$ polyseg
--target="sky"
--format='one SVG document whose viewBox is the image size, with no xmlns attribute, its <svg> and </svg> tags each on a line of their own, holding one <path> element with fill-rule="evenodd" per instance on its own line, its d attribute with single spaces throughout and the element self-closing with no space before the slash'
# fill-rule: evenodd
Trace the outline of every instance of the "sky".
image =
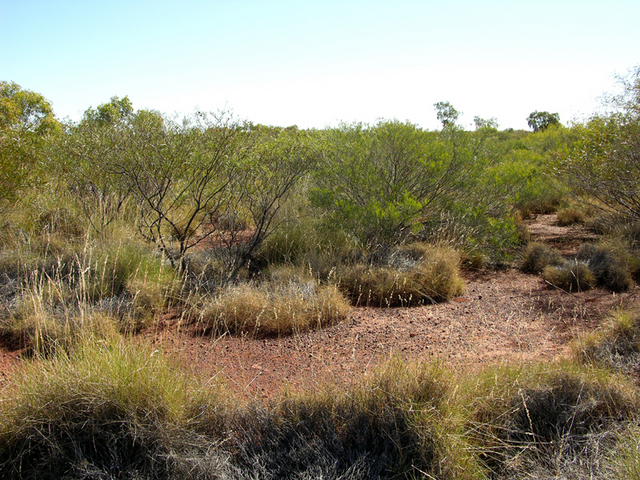
<svg viewBox="0 0 640 480">
<path fill-rule="evenodd" d="M 237 118 L 270 125 L 324 128 L 352 122 L 375 123 L 379 118 L 409 121 L 429 130 L 439 128 L 433 103 L 447 100 L 461 113 L 461 125 L 471 128 L 474 117 L 495 118 L 501 128 L 527 129 L 527 115 L 536 110 L 558 113 L 563 124 L 583 120 L 598 110 L 603 95 L 616 89 L 615 77 L 640 64 L 640 0 L 525 1 L 515 0 L 387 0 L 215 0 L 205 1 L 183 0 L 0 0 L 0 80 L 17 82 L 21 87 L 41 94 L 51 102 L 57 117 L 78 121 L 86 109 L 109 101 L 112 96 L 129 97 L 135 109 L 154 109 L 171 116 L 227 109 Z"/>
</svg>

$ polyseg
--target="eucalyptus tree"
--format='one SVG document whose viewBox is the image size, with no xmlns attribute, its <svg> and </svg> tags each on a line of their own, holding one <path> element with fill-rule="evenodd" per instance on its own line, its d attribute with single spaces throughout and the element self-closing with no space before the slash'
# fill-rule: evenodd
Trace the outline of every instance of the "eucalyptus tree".
<svg viewBox="0 0 640 480">
<path fill-rule="evenodd" d="M 560 126 L 560 118 L 558 113 L 550 113 L 546 111 L 538 112 L 540 111 L 534 111 L 528 116 L 527 121 L 529 127 L 535 132 L 539 132 L 543 131 L 552 126 Z"/>
<path fill-rule="evenodd" d="M 48 138 L 60 130 L 60 125 L 54 115 L 51 105 L 42 95 L 22 88 L 14 82 L 0 81 L 0 214 L 7 212 L 9 208 L 15 204 L 24 188 L 35 178 L 34 174 L 39 168 L 39 163 L 43 161 L 44 153 Z"/>
</svg>

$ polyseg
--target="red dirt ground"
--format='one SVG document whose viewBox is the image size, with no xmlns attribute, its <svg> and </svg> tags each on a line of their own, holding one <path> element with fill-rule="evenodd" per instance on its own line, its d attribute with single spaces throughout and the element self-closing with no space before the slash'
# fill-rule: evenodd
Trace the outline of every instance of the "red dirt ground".
<svg viewBox="0 0 640 480">
<path fill-rule="evenodd" d="M 638 303 L 640 287 L 621 295 L 598 289 L 587 292 L 569 293 L 547 286 L 540 277 L 509 270 L 499 271 L 465 272 L 466 294 L 447 303 L 411 308 L 353 308 L 347 321 L 329 328 L 275 339 L 258 339 L 226 336 L 217 338 L 190 333 L 176 324 L 168 323 L 147 335 L 160 349 L 175 356 L 196 372 L 211 378 L 222 378 L 239 393 L 258 399 L 272 396 L 282 390 L 309 390 L 325 382 L 346 384 L 395 354 L 412 361 L 440 360 L 454 368 L 474 369 L 490 363 L 549 360 L 570 354 L 570 342 L 578 336 L 596 328 L 613 307 Z M 552 244 L 564 254 L 573 254 L 581 242 L 597 238 L 581 226 L 559 227 L 554 215 L 541 215 L 527 223 L 533 239 Z"/>
<path fill-rule="evenodd" d="M 601 289 L 578 293 L 569 293 L 547 286 L 539 276 L 527 275 L 515 270 L 464 272 L 467 287 L 464 295 L 448 303 L 410 308 L 353 308 L 347 320 L 329 328 L 279 338 L 259 339 L 226 336 L 215 338 L 200 335 L 174 321 L 159 322 L 158 327 L 143 334 L 142 340 L 152 343 L 159 350 L 178 359 L 186 368 L 211 379 L 223 379 L 238 393 L 254 399 L 268 398 L 284 390 L 308 390 L 326 382 L 345 385 L 395 354 L 412 361 L 440 360 L 452 368 L 474 369 L 491 363 L 544 361 L 568 355 L 571 341 L 580 335 L 597 328 L 610 310 L 618 306 L 638 305 L 640 297 L 640 286 L 625 294 L 614 294 Z M 564 254 L 571 254 L 582 241 L 595 238 L 581 226 L 562 227 L 555 225 L 555 216 L 542 215 L 527 224 L 533 239 L 555 245 Z M 23 352 L 0 346 L 0 387 L 6 385 Z"/>
</svg>

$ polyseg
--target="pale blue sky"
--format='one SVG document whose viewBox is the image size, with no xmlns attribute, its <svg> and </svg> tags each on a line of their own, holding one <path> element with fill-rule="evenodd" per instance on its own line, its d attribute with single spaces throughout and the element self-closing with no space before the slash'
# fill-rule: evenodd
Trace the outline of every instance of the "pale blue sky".
<svg viewBox="0 0 640 480">
<path fill-rule="evenodd" d="M 529 1 L 409 0 L 370 1 L 217 0 L 213 1 L 111 0 L 0 0 L 0 80 L 13 81 L 50 99 L 58 116 L 77 120 L 87 108 L 108 101 L 111 96 L 129 96 L 135 108 L 152 108 L 168 114 L 193 112 L 196 107 L 203 110 L 232 109 L 236 116 L 258 123 L 324 128 L 345 121 L 373 122 L 378 118 L 409 120 L 431 130 L 439 127 L 432 104 L 447 100 L 463 113 L 462 124 L 471 125 L 474 116 L 495 117 L 502 128 L 527 128 L 526 118 L 534 109 L 558 112 L 563 123 L 588 115 L 598 107 L 598 97 L 614 88 L 614 76 L 640 64 L 640 0 Z"/>
</svg>

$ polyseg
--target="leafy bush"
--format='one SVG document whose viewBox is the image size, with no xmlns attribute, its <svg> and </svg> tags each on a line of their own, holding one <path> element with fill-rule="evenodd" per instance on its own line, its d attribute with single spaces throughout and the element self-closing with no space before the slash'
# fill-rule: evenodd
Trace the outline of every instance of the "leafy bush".
<svg viewBox="0 0 640 480">
<path fill-rule="evenodd" d="M 596 283 L 596 277 L 586 264 L 578 261 L 569 261 L 559 266 L 546 266 L 542 273 L 542 277 L 548 284 L 570 292 L 576 292 L 589 290 L 595 287 Z"/>
<path fill-rule="evenodd" d="M 436 247 L 425 244 L 415 244 L 390 250 L 390 253 L 382 252 L 378 258 L 374 255 L 369 264 L 359 264 L 345 267 L 337 272 L 339 286 L 349 297 L 354 305 L 365 305 L 385 307 L 402 306 L 410 306 L 445 301 L 462 294 L 464 290 L 464 283 L 459 274 L 460 257 L 454 250 L 446 247 Z"/>
<path fill-rule="evenodd" d="M 638 93 L 640 86 L 640 66 L 637 66 L 627 79 L 623 80 L 624 94 L 613 102 L 614 112 L 606 116 L 595 117 L 585 125 L 576 128 L 581 138 L 573 147 L 561 155 L 556 170 L 573 190 L 576 194 L 588 196 L 602 210 L 637 221 L 640 217 L 640 191 L 637 179 L 640 174 L 640 166 L 637 160 L 640 149 L 640 118 L 639 114 L 640 100 Z"/>
<path fill-rule="evenodd" d="M 520 268 L 524 273 L 540 274 L 548 266 L 559 266 L 565 261 L 558 251 L 539 242 L 528 244 L 522 256 L 520 263 Z"/>
</svg>

